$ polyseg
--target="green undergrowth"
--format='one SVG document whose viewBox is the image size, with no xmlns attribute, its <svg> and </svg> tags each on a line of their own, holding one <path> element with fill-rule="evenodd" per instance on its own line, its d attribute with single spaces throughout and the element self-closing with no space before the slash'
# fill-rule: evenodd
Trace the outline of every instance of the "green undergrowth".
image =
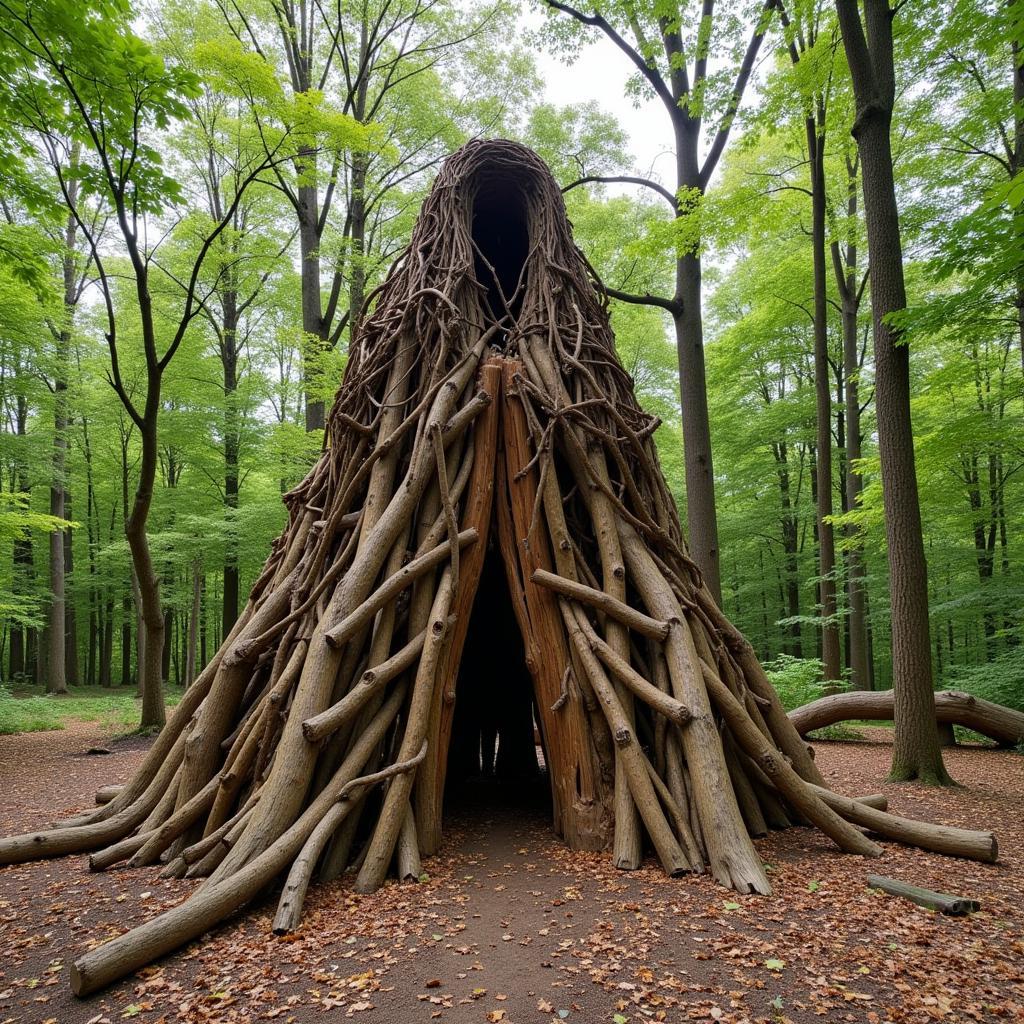
<svg viewBox="0 0 1024 1024">
<path fill-rule="evenodd" d="M 141 703 L 133 689 L 109 689 L 97 687 L 73 687 L 68 695 L 47 695 L 41 687 L 20 687 L 12 690 L 9 685 L 3 683 L 0 687 L 0 735 L 45 731 L 62 730 L 69 721 L 96 722 L 103 731 L 117 734 L 137 731 L 141 715 Z M 176 705 L 182 694 L 181 690 L 169 689 L 164 693 L 168 707 Z"/>
</svg>

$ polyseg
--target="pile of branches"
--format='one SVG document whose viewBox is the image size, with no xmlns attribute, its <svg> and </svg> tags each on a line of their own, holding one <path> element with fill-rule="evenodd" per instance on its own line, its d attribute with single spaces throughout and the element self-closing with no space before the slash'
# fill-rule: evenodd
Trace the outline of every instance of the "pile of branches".
<svg viewBox="0 0 1024 1024">
<path fill-rule="evenodd" d="M 389 875 L 414 879 L 440 840 L 445 765 L 460 654 L 493 513 L 533 678 L 558 831 L 572 847 L 610 848 L 619 867 L 636 867 L 651 848 L 669 875 L 706 871 L 737 892 L 771 892 L 753 837 L 796 824 L 817 826 L 843 850 L 873 857 L 881 851 L 865 830 L 931 849 L 989 860 L 996 856 L 992 834 L 945 829 L 888 815 L 881 797 L 852 800 L 830 792 L 747 643 L 716 606 L 687 551 L 651 437 L 658 423 L 641 409 L 616 353 L 600 285 L 573 242 L 559 189 L 539 157 L 516 143 L 472 142 L 448 160 L 423 207 L 408 249 L 379 289 L 355 342 L 329 421 L 324 453 L 305 481 L 286 497 L 290 517 L 234 629 L 192 687 L 132 778 L 109 803 L 43 831 L 0 841 L 0 864 L 91 851 L 90 868 L 161 863 L 163 876 L 203 879 L 183 903 L 79 957 L 71 973 L 75 993 L 88 994 L 203 933 L 281 881 L 275 930 L 295 929 L 309 882 L 354 870 L 356 890 L 370 893 Z M 489 250 L 473 233 L 476 202 L 498 187 L 515 196 L 528 244 L 518 281 L 503 290 Z"/>
</svg>

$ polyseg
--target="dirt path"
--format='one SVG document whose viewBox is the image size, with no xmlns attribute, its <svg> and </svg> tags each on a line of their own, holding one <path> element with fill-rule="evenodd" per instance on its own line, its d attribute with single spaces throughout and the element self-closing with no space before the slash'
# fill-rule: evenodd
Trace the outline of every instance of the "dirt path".
<svg viewBox="0 0 1024 1024">
<path fill-rule="evenodd" d="M 159 881 L 153 868 L 89 875 L 83 857 L 0 869 L 0 1024 L 117 1024 L 120 1020 L 198 1022 L 355 1020 L 366 1024 L 574 1022 L 596 1024 L 699 1020 L 739 1022 L 1024 1020 L 1024 758 L 1010 753 L 960 749 L 948 755 L 949 769 L 966 788 L 942 794 L 909 786 L 886 787 L 893 810 L 962 825 L 997 829 L 1002 861 L 993 867 L 952 860 L 888 845 L 881 863 L 834 854 L 826 840 L 809 830 L 793 830 L 758 841 L 778 898 L 735 897 L 705 876 L 667 881 L 653 863 L 632 874 L 616 872 L 602 855 L 570 854 L 551 835 L 544 816 L 518 792 L 489 792 L 487 808 L 449 821 L 445 848 L 424 864 L 430 878 L 419 885 L 391 885 L 373 897 L 356 896 L 347 880 L 313 890 L 301 933 L 284 941 L 269 934 L 274 901 L 90 1001 L 76 1001 L 67 989 L 67 964 L 77 952 L 182 899 L 193 883 Z M 76 725 L 63 732 L 0 738 L 0 828 L 22 830 L 89 803 L 96 786 L 124 777 L 142 755 L 141 742 L 112 742 L 89 725 Z M 882 744 L 818 744 L 818 762 L 837 790 L 859 793 L 881 790 L 889 752 Z M 864 888 L 867 869 L 981 899 L 983 910 L 969 919 L 946 919 Z M 86 757 L 82 752 L 98 741 L 114 749 L 110 756 Z"/>
</svg>

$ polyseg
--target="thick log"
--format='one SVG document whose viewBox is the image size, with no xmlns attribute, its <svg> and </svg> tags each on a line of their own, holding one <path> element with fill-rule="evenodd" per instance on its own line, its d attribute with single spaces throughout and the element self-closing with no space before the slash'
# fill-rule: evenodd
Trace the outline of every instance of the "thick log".
<svg viewBox="0 0 1024 1024">
<path fill-rule="evenodd" d="M 433 854 L 440 844 L 442 803 L 447 769 L 447 760 L 457 694 L 456 689 L 460 664 L 488 546 L 492 517 L 501 404 L 502 359 L 492 358 L 482 364 L 479 381 L 481 393 L 487 396 L 488 404 L 474 428 L 471 471 L 460 525 L 462 530 L 474 529 L 479 535 L 479 542 L 470 547 L 461 561 L 452 606 L 453 618 L 438 665 L 438 681 L 430 714 L 429 742 L 436 755 L 417 772 L 415 801 L 419 840 L 425 854 Z"/>
<path fill-rule="evenodd" d="M 801 779 L 778 750 L 771 746 L 744 711 L 743 707 L 719 678 L 704 664 L 704 677 L 709 693 L 739 744 L 745 752 L 761 769 L 795 810 L 823 831 L 844 851 L 869 856 L 880 856 L 882 851 L 878 846 L 842 819 L 818 794 L 820 790 Z"/>
<path fill-rule="evenodd" d="M 408 761 L 396 763 L 383 770 L 352 780 L 344 785 L 338 795 L 335 805 L 327 811 L 313 830 L 293 862 L 280 899 L 273 924 L 274 934 L 291 933 L 297 928 L 306 894 L 313 870 L 328 841 L 357 803 L 359 798 L 368 788 L 401 774 L 414 770 L 426 757 L 427 745 L 425 740 L 418 754 Z"/>
<path fill-rule="evenodd" d="M 95 794 L 95 803 L 98 805 L 104 805 L 109 803 L 117 797 L 124 787 L 122 784 L 110 784 L 100 787 Z"/>
<path fill-rule="evenodd" d="M 890 894 L 902 897 L 920 906 L 951 916 L 962 916 L 980 910 L 980 902 L 971 898 L 957 897 L 878 875 L 868 874 L 867 883 L 870 888 L 878 889 Z"/>
<path fill-rule="evenodd" d="M 936 722 L 962 726 L 986 736 L 1005 746 L 1014 746 L 1024 741 L 1024 713 L 960 691 L 939 691 L 934 694 Z M 789 717 L 801 735 L 836 723 L 850 720 L 891 721 L 893 717 L 893 690 L 881 691 L 852 691 L 825 696 L 790 712 Z"/>
<path fill-rule="evenodd" d="M 546 756 L 549 760 L 556 831 L 573 849 L 600 850 L 607 845 L 609 834 L 608 793 L 591 751 L 593 735 L 582 701 L 571 696 L 562 701 L 563 682 L 572 663 L 556 594 L 532 581 L 534 570 L 551 571 L 560 538 L 550 538 L 551 524 L 534 524 L 534 514 L 540 482 L 533 458 L 530 432 L 516 379 L 523 366 L 512 360 L 506 360 L 503 378 L 503 414 L 501 438 L 505 454 L 499 465 L 499 489 L 495 497 L 501 548 L 515 611 L 525 643 L 527 666 L 532 676 Z"/>
<path fill-rule="evenodd" d="M 620 758 L 616 761 L 617 767 L 626 773 L 630 793 L 666 873 L 673 876 L 697 869 L 700 865 L 691 865 L 671 830 L 661 808 L 653 785 L 648 774 L 646 762 L 613 687 L 589 645 L 579 623 L 579 619 L 568 602 L 563 600 L 561 607 L 564 622 L 586 672 L 595 690 L 602 710 L 606 715 Z"/>
<path fill-rule="evenodd" d="M 741 892 L 755 892 L 767 895 L 772 891 L 761 859 L 748 834 L 738 806 L 692 638 L 677 599 L 638 533 L 629 524 L 621 523 L 619 529 L 628 570 L 636 588 L 650 612 L 665 621 L 675 621 L 663 649 L 675 697 L 689 708 L 692 718 L 687 727 L 679 733 L 692 787 L 695 838 L 705 843 L 712 874 L 721 882 Z"/>
<path fill-rule="evenodd" d="M 583 619 L 580 624 L 589 645 L 596 655 L 632 693 L 658 713 L 677 725 L 684 725 L 691 717 L 690 710 L 682 703 L 649 682 L 597 635 L 593 628 Z"/>
<path fill-rule="evenodd" d="M 347 757 L 331 782 L 298 819 L 258 856 L 218 884 L 205 886 L 190 898 L 132 930 L 89 951 L 73 963 L 71 971 L 71 987 L 77 996 L 86 996 L 190 941 L 244 906 L 296 856 L 313 830 L 337 799 L 346 784 L 356 778 L 397 713 L 406 692 L 401 685 L 379 712 Z"/>
<path fill-rule="evenodd" d="M 165 796 L 177 772 L 184 750 L 186 733 L 181 732 L 147 787 L 137 799 L 115 815 L 92 824 L 29 833 L 0 840 L 0 865 L 22 863 L 27 861 L 86 852 L 124 839 L 142 822 Z"/>
<path fill-rule="evenodd" d="M 849 821 L 887 838 L 938 853 L 991 863 L 997 861 L 998 847 L 995 835 L 991 832 L 968 830 L 901 817 L 874 808 L 860 801 L 834 793 L 822 787 L 814 787 L 821 800 Z"/>
</svg>

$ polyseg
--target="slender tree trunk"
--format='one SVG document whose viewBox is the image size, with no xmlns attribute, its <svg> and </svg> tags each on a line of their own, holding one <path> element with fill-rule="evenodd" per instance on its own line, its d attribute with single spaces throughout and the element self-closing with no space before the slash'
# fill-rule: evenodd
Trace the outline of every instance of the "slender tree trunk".
<svg viewBox="0 0 1024 1024">
<path fill-rule="evenodd" d="M 845 492 L 847 510 L 852 511 L 859 507 L 863 486 L 863 477 L 859 468 L 862 451 L 861 417 L 859 383 L 861 366 L 858 341 L 858 316 L 860 301 L 858 281 L 858 248 L 856 242 L 857 192 L 857 163 L 847 160 L 847 217 L 850 234 L 845 247 L 845 258 L 840 254 L 838 242 L 832 248 L 833 263 L 840 295 L 842 327 L 846 433 Z M 866 630 L 865 573 L 861 532 L 854 523 L 846 525 L 848 581 L 848 646 L 851 689 L 870 689 Z"/>
<path fill-rule="evenodd" d="M 322 397 L 321 362 L 327 346 L 323 331 L 320 274 L 320 246 L 318 189 L 315 184 L 303 184 L 297 190 L 299 231 L 301 300 L 304 346 L 305 425 L 307 431 L 322 430 L 324 426 L 324 401 Z M 310 150 L 300 154 L 300 174 L 307 178 L 316 177 L 316 153 Z"/>
<path fill-rule="evenodd" d="M 199 651 L 200 663 L 205 666 L 208 662 L 207 639 L 206 592 L 206 577 L 203 573 L 200 578 L 200 615 L 199 638 Z"/>
<path fill-rule="evenodd" d="M 11 677 L 23 676 L 35 682 L 35 675 L 38 664 L 35 653 L 35 629 L 17 627 L 12 634 L 11 651 Z M 16 537 L 13 543 L 13 590 L 15 594 L 33 595 L 35 587 L 35 575 L 32 540 L 30 536 Z M 29 501 L 31 492 L 28 470 L 23 454 L 23 447 L 27 434 L 28 407 L 27 398 L 18 394 L 15 405 L 15 432 L 19 440 L 18 459 L 15 474 L 17 490 Z"/>
<path fill-rule="evenodd" d="M 192 572 L 192 602 L 189 622 L 187 648 L 185 660 L 184 686 L 189 687 L 195 678 L 197 651 L 197 641 L 201 608 L 201 598 L 202 594 L 200 565 L 198 559 L 193 563 Z"/>
<path fill-rule="evenodd" d="M 142 699 L 141 729 L 159 729 L 166 723 L 162 683 L 162 667 L 165 627 L 160 598 L 160 581 L 152 560 L 146 526 L 156 476 L 158 459 L 156 425 L 156 410 L 159 406 L 158 387 L 150 385 L 151 398 L 147 405 L 147 414 L 151 403 L 156 406 L 141 429 L 142 453 L 139 476 L 132 512 L 125 530 L 132 555 L 144 631 L 140 637 L 139 677 Z"/>
<path fill-rule="evenodd" d="M 866 39 L 857 2 L 837 0 L 838 14 L 855 93 L 857 113 L 853 131 L 859 147 L 871 268 L 871 287 L 875 362 L 877 427 L 883 491 L 892 611 L 892 638 L 895 735 L 891 779 L 913 779 L 942 784 L 949 783 L 935 726 L 928 607 L 927 567 L 924 553 L 910 411 L 909 350 L 888 317 L 906 306 L 901 243 L 893 173 L 890 132 L 895 89 L 892 41 L 892 15 L 887 0 L 864 0 L 867 35 Z"/>
<path fill-rule="evenodd" d="M 76 610 L 73 598 L 69 597 L 68 591 L 74 587 L 73 532 L 70 528 L 64 532 L 65 592 L 65 678 L 68 686 L 76 686 L 80 684 L 78 658 L 78 639 Z M 71 494 L 65 489 L 65 516 L 70 520 L 74 519 Z"/>
<path fill-rule="evenodd" d="M 784 571 L 785 615 L 790 621 L 785 627 L 787 653 L 796 658 L 803 657 L 801 625 L 799 621 L 800 611 L 799 567 L 798 562 L 798 526 L 791 495 L 790 476 L 788 464 L 788 446 L 784 441 L 773 445 L 779 482 L 781 507 L 781 525 Z"/>
<path fill-rule="evenodd" d="M 367 170 L 365 154 L 355 153 L 352 157 L 352 184 L 350 204 L 351 230 L 350 234 L 351 256 L 351 273 L 349 326 L 350 338 L 358 325 L 365 296 L 365 287 L 366 279 L 365 256 L 366 217 L 365 202 L 366 174 Z"/>
<path fill-rule="evenodd" d="M 112 592 L 108 591 L 105 601 L 103 623 L 102 640 L 100 650 L 100 660 L 99 685 L 107 687 L 112 686 L 112 673 L 114 620 L 114 602 Z"/>
<path fill-rule="evenodd" d="M 831 381 L 828 354 L 826 233 L 826 187 L 824 161 L 824 111 L 819 108 L 819 117 L 809 116 L 806 121 L 812 184 L 812 231 L 814 297 L 813 301 L 814 367 L 816 402 L 816 467 L 817 527 L 819 562 L 819 613 L 822 619 L 821 634 L 821 653 L 825 684 L 841 680 L 839 633 L 835 584 L 835 551 L 834 532 L 830 519 L 833 514 Z"/>
<path fill-rule="evenodd" d="M 236 513 L 239 501 L 239 474 L 240 436 L 237 387 L 237 371 L 238 352 L 237 343 L 238 313 L 237 292 L 229 290 L 224 293 L 222 304 L 224 322 L 222 326 L 222 362 L 225 404 L 224 465 L 224 504 L 229 518 L 223 570 L 224 580 L 222 611 L 222 627 L 226 636 L 239 616 L 239 575 Z"/>
<path fill-rule="evenodd" d="M 90 592 L 88 652 L 86 662 L 86 685 L 91 687 L 97 684 L 98 664 L 99 660 L 98 656 L 101 643 L 103 627 L 102 610 L 98 605 L 94 594 Z"/>
<path fill-rule="evenodd" d="M 1012 35 L 1014 126 L 1012 157 L 1009 170 L 1011 179 L 1024 169 L 1024 48 L 1020 34 L 1024 16 L 1019 3 L 1008 0 L 1007 7 L 1010 13 L 1014 31 Z M 1017 313 L 1017 324 L 1022 370 L 1024 370 L 1024 264 L 1015 271 L 1015 302 Z M 1019 203 L 1013 214 L 1013 232 L 1019 242 L 1024 236 L 1024 210 Z"/>
<path fill-rule="evenodd" d="M 698 256 L 689 253 L 677 261 L 676 285 L 682 308 L 674 317 L 681 401 L 685 472 L 687 528 L 690 553 L 702 572 L 704 580 L 717 603 L 721 603 L 720 559 L 710 427 L 707 397 L 701 302 L 702 282 L 701 262 Z"/>
<path fill-rule="evenodd" d="M 24 677 L 26 664 L 25 653 L 25 631 L 19 624 L 12 624 L 10 629 L 9 650 L 9 677 L 13 682 Z"/>
<path fill-rule="evenodd" d="M 103 641 L 109 624 L 109 612 L 100 603 L 101 594 L 105 599 L 109 588 L 99 586 L 96 561 L 96 553 L 100 538 L 100 523 L 94 486 L 88 419 L 83 415 L 80 419 L 82 434 L 82 442 L 86 483 L 87 511 L 86 517 L 89 582 L 90 628 L 89 660 L 87 673 L 88 685 L 110 685 L 109 661 L 107 665 L 107 676 L 103 675 L 102 656 Z"/>
<path fill-rule="evenodd" d="M 46 693 L 68 693 L 68 685 L 65 669 L 65 649 L 67 626 L 67 610 L 65 604 L 65 531 L 56 528 L 50 535 L 50 609 L 47 634 L 49 641 L 49 671 L 46 678 Z M 68 446 L 68 418 L 66 393 L 68 389 L 67 368 L 60 369 L 67 358 L 69 336 L 67 331 L 59 331 L 57 361 L 57 378 L 54 382 L 53 411 L 53 451 L 50 487 L 50 515 L 65 519 L 65 468 Z"/>
<path fill-rule="evenodd" d="M 161 653 L 161 681 L 165 685 L 171 680 L 171 667 L 174 643 L 173 639 L 174 625 L 174 611 L 170 608 L 165 608 L 163 613 L 164 635 L 164 641 Z"/>
<path fill-rule="evenodd" d="M 121 669 L 120 686 L 131 686 L 133 682 L 132 669 L 132 618 L 134 614 L 134 605 L 131 588 L 122 597 L 121 652 Z"/>
</svg>

